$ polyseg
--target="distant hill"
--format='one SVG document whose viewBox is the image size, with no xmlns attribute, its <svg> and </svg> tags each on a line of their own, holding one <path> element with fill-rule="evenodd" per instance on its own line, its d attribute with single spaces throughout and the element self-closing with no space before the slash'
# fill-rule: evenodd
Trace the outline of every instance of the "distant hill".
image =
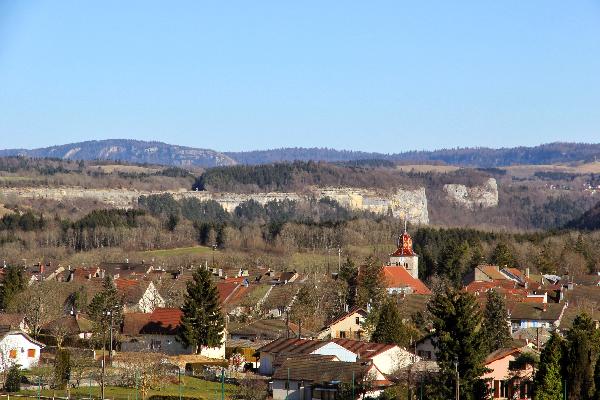
<svg viewBox="0 0 600 400">
<path fill-rule="evenodd" d="M 378 159 L 397 162 L 442 163 L 452 165 L 490 168 L 521 164 L 551 164 L 578 161 L 593 161 L 597 158 L 600 159 L 600 144 L 570 143 L 561 143 L 557 142 L 533 147 L 521 147 L 496 149 L 486 148 L 469 148 L 447 149 L 431 151 L 414 151 L 392 154 L 375 153 L 356 151 L 337 150 L 325 148 L 288 148 L 242 152 L 228 152 L 224 153 L 242 164 L 257 164 L 287 161 L 317 161 L 336 162 L 369 159 L 373 160 Z"/>
<path fill-rule="evenodd" d="M 89 141 L 30 150 L 20 149 L 0 150 L 0 156 L 12 156 L 19 155 L 40 158 L 54 158 L 80 160 L 117 160 L 132 163 L 145 163 L 167 165 L 208 167 L 234 165 L 235 161 L 229 157 L 214 150 L 193 148 L 167 144 L 160 142 L 142 141 L 122 139 L 108 139 L 110 140 Z"/>
<path fill-rule="evenodd" d="M 570 143 L 553 143 L 532 147 L 521 147 L 496 149 L 486 148 L 470 148 L 446 149 L 431 151 L 410 151 L 401 153 L 389 154 L 321 148 L 288 148 L 241 152 L 225 152 L 166 144 L 161 142 L 154 142 L 120 139 L 90 141 L 30 150 L 22 149 L 0 150 L 0 156 L 22 155 L 31 157 L 94 160 L 119 160 L 132 163 L 146 163 L 168 165 L 210 167 L 240 164 L 252 165 L 294 161 L 319 161 L 343 163 L 365 160 L 375 163 L 379 160 L 401 163 L 435 163 L 470 167 L 491 168 L 520 164 L 553 164 L 580 161 L 587 162 L 600 159 L 600 144 Z"/>
<path fill-rule="evenodd" d="M 569 229 L 588 230 L 600 230 L 600 202 L 594 206 L 590 209 L 585 212 L 580 216 L 574 219 L 565 225 L 565 228 Z"/>
</svg>

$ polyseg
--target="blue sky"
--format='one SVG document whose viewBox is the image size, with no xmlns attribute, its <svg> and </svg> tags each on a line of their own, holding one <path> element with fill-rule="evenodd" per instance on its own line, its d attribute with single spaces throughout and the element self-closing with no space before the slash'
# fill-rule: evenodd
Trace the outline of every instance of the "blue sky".
<svg viewBox="0 0 600 400">
<path fill-rule="evenodd" d="M 455 147 L 532 145 L 554 141 L 600 142 L 600 1 L 529 0 L 483 1 L 266 1 L 120 1 L 0 0 L 0 148 L 31 148 L 91 139 L 122 138 L 157 140 L 184 145 L 234 151 L 294 146 L 311 146 L 386 152 Z"/>
</svg>

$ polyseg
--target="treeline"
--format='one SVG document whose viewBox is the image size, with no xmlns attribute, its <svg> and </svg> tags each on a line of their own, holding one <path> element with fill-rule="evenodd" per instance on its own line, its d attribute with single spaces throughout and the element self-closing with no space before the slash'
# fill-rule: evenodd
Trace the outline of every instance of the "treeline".
<svg viewBox="0 0 600 400">
<path fill-rule="evenodd" d="M 286 224 L 295 225 L 305 225 L 317 229 L 331 228 L 349 221 L 360 218 L 367 218 L 375 220 L 382 217 L 366 212 L 355 212 L 347 210 L 334 200 L 327 198 L 305 202 L 297 202 L 292 200 L 270 201 L 263 205 L 254 200 L 249 200 L 238 205 L 230 215 L 214 200 L 203 201 L 193 198 L 188 198 L 177 201 L 169 193 L 160 195 L 141 196 L 138 201 L 141 208 L 148 211 L 152 215 L 164 220 L 171 230 L 180 218 L 191 221 L 199 232 L 199 240 L 201 244 L 225 247 L 227 239 L 226 228 L 247 232 L 252 231 L 257 232 L 252 228 L 259 228 L 261 239 L 267 242 L 272 242 L 280 235 Z"/>
<path fill-rule="evenodd" d="M 367 188 L 394 189 L 400 187 L 431 186 L 440 186 L 447 183 L 462 183 L 470 186 L 482 184 L 488 175 L 480 171 L 474 170 L 461 170 L 445 173 L 432 173 L 405 172 L 389 167 L 388 163 L 377 160 L 360 162 L 336 164 L 308 161 L 309 162 L 296 161 L 292 163 L 282 163 L 259 165 L 241 165 L 211 168 L 198 177 L 193 186 L 193 190 L 199 190 L 233 192 L 304 191 L 309 186 L 359 187 Z"/>
<path fill-rule="evenodd" d="M 46 225 L 43 215 L 36 216 L 30 210 L 22 214 L 17 213 L 13 213 L 5 214 L 0 220 L 0 231 L 11 231 L 20 230 L 25 231 L 42 230 Z"/>
<path fill-rule="evenodd" d="M 224 153 L 240 163 L 247 164 L 258 164 L 302 160 L 302 161 L 317 160 L 331 162 L 367 159 L 379 159 L 418 163 L 430 163 L 441 162 L 452 165 L 480 167 L 497 167 L 524 164 L 545 164 L 562 163 L 576 161 L 594 161 L 600 154 L 600 144 L 576 143 L 563 143 L 558 142 L 532 147 L 519 147 L 495 149 L 478 147 L 474 148 L 455 148 L 430 151 L 411 151 L 403 153 L 387 154 L 356 151 L 349 151 L 324 148 L 285 148 L 268 150 Z"/>
</svg>

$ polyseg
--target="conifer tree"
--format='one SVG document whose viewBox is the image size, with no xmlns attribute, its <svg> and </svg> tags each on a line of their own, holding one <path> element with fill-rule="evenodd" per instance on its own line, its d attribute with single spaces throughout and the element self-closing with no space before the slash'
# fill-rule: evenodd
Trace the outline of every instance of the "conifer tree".
<svg viewBox="0 0 600 400">
<path fill-rule="evenodd" d="M 356 305 L 363 307 L 367 307 L 368 304 L 376 308 L 380 305 L 385 296 L 385 290 L 383 282 L 383 265 L 375 257 L 370 256 L 365 259 L 364 263 L 360 268 L 358 275 L 357 300 Z"/>
<path fill-rule="evenodd" d="M 568 332 L 566 336 L 567 341 L 566 346 L 565 362 L 569 385 L 568 383 L 568 399 L 585 400 L 590 399 L 594 392 L 594 366 L 598 352 L 598 333 L 591 318 L 585 314 L 580 314 L 575 319 L 571 328 Z"/>
<path fill-rule="evenodd" d="M 513 254 L 514 254 L 512 250 L 506 242 L 502 241 L 497 244 L 494 250 L 491 257 L 491 263 L 498 266 L 503 267 L 516 267 L 516 260 Z"/>
<path fill-rule="evenodd" d="M 436 342 L 438 363 L 442 377 L 445 381 L 445 385 L 440 385 L 440 390 L 448 390 L 446 399 L 454 397 L 451 391 L 456 378 L 455 362 L 458 363 L 458 371 L 460 375 L 461 399 L 474 400 L 474 392 L 480 382 L 479 378 L 486 370 L 483 362 L 486 355 L 482 328 L 483 322 L 482 312 L 473 294 L 450 287 L 434 295 L 428 305 L 428 309 L 432 317 L 433 325 L 436 333 L 434 340 Z"/>
<path fill-rule="evenodd" d="M 193 279 L 187 283 L 187 291 L 182 308 L 183 313 L 180 330 L 178 334 L 178 339 L 187 346 L 192 346 L 195 350 L 196 354 L 200 354 L 202 346 L 214 347 L 222 345 L 222 334 L 224 330 L 224 320 L 219 302 L 219 295 L 215 284 L 211 279 L 211 274 L 206 268 L 199 268 L 194 274 Z"/>
<path fill-rule="evenodd" d="M 493 289 L 487 292 L 487 302 L 484 310 L 483 333 L 487 347 L 487 352 L 490 353 L 504 347 L 509 343 L 511 336 L 508 321 L 508 315 L 504 300 L 500 294 L 495 290 Z"/>
<path fill-rule="evenodd" d="M 87 308 L 89 317 L 94 323 L 94 329 L 97 334 L 97 339 L 102 339 L 103 346 L 106 341 L 106 335 L 112 323 L 112 328 L 120 326 L 123 316 L 123 301 L 111 277 L 106 276 L 103 281 L 103 289 L 94 296 Z"/>
<path fill-rule="evenodd" d="M 564 343 L 560 336 L 554 331 L 541 353 L 539 367 L 535 377 L 535 398 L 538 400 L 555 400 L 562 399 L 563 393 L 562 360 Z"/>
<path fill-rule="evenodd" d="M 25 289 L 26 285 L 23 268 L 16 266 L 10 265 L 5 268 L 4 276 L 0 288 L 0 309 L 6 310 L 15 295 L 16 295 Z"/>
<path fill-rule="evenodd" d="M 396 344 L 405 347 L 410 344 L 411 336 L 411 332 L 403 321 L 396 304 L 392 299 L 386 299 L 380 309 L 375 329 L 371 337 L 371 342 L 390 344 Z"/>
<path fill-rule="evenodd" d="M 339 277 L 344 280 L 347 284 L 347 293 L 346 297 L 347 301 L 347 305 L 351 308 L 355 306 L 356 302 L 357 292 L 357 288 L 358 270 L 354 262 L 348 257 L 344 263 L 341 266 Z"/>
</svg>

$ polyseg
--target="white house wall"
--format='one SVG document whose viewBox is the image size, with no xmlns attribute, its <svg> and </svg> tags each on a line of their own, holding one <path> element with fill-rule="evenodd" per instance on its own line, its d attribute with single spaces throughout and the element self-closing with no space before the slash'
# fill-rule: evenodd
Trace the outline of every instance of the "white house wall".
<svg viewBox="0 0 600 400">
<path fill-rule="evenodd" d="M 0 371 L 1 371 L 15 364 L 19 364 L 23 369 L 28 369 L 37 364 L 39 361 L 41 346 L 32 342 L 25 336 L 19 333 L 10 333 L 0 340 Z M 11 350 L 16 351 L 16 358 L 10 358 Z M 29 350 L 33 350 L 35 353 L 32 358 L 29 355 Z"/>
</svg>

